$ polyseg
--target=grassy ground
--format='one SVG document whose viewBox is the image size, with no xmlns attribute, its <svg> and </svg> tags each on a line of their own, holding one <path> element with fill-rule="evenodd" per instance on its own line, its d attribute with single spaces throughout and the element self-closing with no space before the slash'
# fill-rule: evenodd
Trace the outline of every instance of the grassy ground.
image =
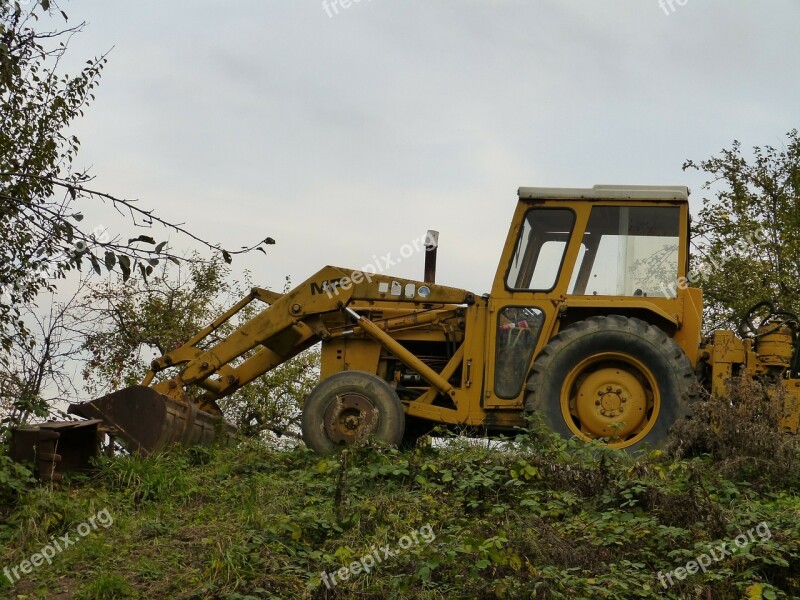
<svg viewBox="0 0 800 600">
<path fill-rule="evenodd" d="M 501 447 L 456 442 L 445 448 L 418 448 L 409 452 L 367 447 L 324 460 L 305 450 L 275 451 L 250 442 L 213 450 L 193 449 L 144 460 L 130 457 L 101 461 L 96 472 L 55 488 L 27 487 L 0 515 L 0 568 L 13 568 L 67 533 L 74 543 L 12 584 L 0 574 L 0 598 L 222 598 L 233 600 L 256 598 L 800 598 L 800 501 L 796 474 L 774 475 L 758 461 L 716 462 L 708 457 L 669 461 L 658 453 L 636 458 L 590 446 L 557 440 L 540 430 Z M 672 572 L 697 560 L 710 563 L 697 573 Z M 361 560 L 351 572 L 338 570 Z"/>
</svg>

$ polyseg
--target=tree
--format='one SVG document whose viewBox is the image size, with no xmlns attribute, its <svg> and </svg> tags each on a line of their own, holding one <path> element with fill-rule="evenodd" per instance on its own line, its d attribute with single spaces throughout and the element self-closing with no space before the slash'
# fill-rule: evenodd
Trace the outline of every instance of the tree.
<svg viewBox="0 0 800 600">
<path fill-rule="evenodd" d="M 62 75 L 58 67 L 70 40 L 85 24 L 67 27 L 67 16 L 53 0 L 38 0 L 32 3 L 0 1 L 0 361 L 6 363 L 15 337 L 28 334 L 20 308 L 33 302 L 42 290 L 55 290 L 56 282 L 70 271 L 87 265 L 97 273 L 117 269 L 125 281 L 136 271 L 146 278 L 163 259 L 179 261 L 163 241 L 159 242 L 150 234 L 130 236 L 110 235 L 83 227 L 79 207 L 89 201 L 100 201 L 129 217 L 135 227 L 152 228 L 157 225 L 175 231 L 220 254 L 227 263 L 233 256 L 274 242 L 271 238 L 233 252 L 201 239 L 179 224 L 165 221 L 133 200 L 118 197 L 90 188 L 91 174 L 74 166 L 80 141 L 68 132 L 69 126 L 90 104 L 107 60 L 105 55 L 90 59 L 77 76 Z"/>
<path fill-rule="evenodd" d="M 17 338 L 8 351 L 8 364 L 0 373 L 0 440 L 4 434 L 6 425 L 28 423 L 33 419 L 51 416 L 64 416 L 57 408 L 66 408 L 67 403 L 78 398 L 81 389 L 74 374 L 79 365 L 77 360 L 83 343 L 86 328 L 92 317 L 91 311 L 81 302 L 88 281 L 86 277 L 81 281 L 77 291 L 65 302 L 51 298 L 45 310 L 29 305 L 22 307 L 21 315 L 30 329 L 30 335 L 25 339 Z"/>
<path fill-rule="evenodd" d="M 84 385 L 91 395 L 98 396 L 142 381 L 153 358 L 166 353 L 184 343 L 222 312 L 220 299 L 231 286 L 224 279 L 229 273 L 217 258 L 205 263 L 191 258 L 187 263 L 170 270 L 165 263 L 149 277 L 124 282 L 121 276 L 110 276 L 104 281 L 90 285 L 82 303 L 93 308 L 93 326 L 86 333 L 82 347 L 88 354 L 88 361 L 83 369 Z M 234 283 L 235 294 L 239 294 L 238 284 Z M 218 339 L 219 331 L 211 339 Z"/>
<path fill-rule="evenodd" d="M 694 225 L 694 253 L 690 278 L 693 285 L 700 284 L 704 292 L 706 322 L 709 328 L 736 327 L 748 308 L 761 300 L 769 300 L 784 310 L 800 313 L 800 136 L 795 128 L 788 133 L 785 147 L 779 150 L 771 146 L 755 147 L 751 157 L 745 157 L 739 141 L 734 141 L 731 148 L 722 150 L 720 154 L 698 163 L 688 159 L 683 168 L 704 171 L 710 177 L 702 188 L 711 195 L 703 198 L 703 206 Z"/>
</svg>

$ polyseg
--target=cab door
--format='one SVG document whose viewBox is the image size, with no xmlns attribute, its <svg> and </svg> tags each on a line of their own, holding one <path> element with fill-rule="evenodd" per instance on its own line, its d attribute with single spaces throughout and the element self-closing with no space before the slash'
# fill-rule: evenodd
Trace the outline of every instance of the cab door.
<svg viewBox="0 0 800 600">
<path fill-rule="evenodd" d="M 576 210 L 569 206 L 538 206 L 521 202 L 512 225 L 489 303 L 487 329 L 488 337 L 483 404 L 484 408 L 502 408 L 517 409 L 523 406 L 526 378 L 534 357 L 551 336 L 557 323 L 559 300 L 571 277 L 571 268 L 565 266 L 575 262 L 574 252 L 568 252 L 578 218 Z"/>
</svg>

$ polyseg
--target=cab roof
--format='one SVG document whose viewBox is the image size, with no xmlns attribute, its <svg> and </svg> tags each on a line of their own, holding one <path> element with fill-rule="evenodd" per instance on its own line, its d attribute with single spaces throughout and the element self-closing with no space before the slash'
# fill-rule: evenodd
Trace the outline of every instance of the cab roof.
<svg viewBox="0 0 800 600">
<path fill-rule="evenodd" d="M 520 187 L 518 193 L 519 199 L 530 200 L 574 200 L 578 199 L 593 200 L 676 201 L 688 202 L 690 190 L 685 186 L 655 186 L 633 185 L 596 185 L 591 188 L 560 188 L 538 187 Z"/>
</svg>

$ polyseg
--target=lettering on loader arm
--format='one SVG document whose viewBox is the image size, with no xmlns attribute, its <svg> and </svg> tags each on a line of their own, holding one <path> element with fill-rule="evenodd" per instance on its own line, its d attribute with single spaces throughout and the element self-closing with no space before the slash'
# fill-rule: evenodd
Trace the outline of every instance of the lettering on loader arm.
<svg viewBox="0 0 800 600">
<path fill-rule="evenodd" d="M 329 290 L 334 289 L 339 285 L 339 280 L 335 280 L 333 284 L 328 280 L 324 280 L 320 283 L 312 282 L 311 285 L 311 294 L 312 296 L 324 293 L 330 294 Z"/>
</svg>

